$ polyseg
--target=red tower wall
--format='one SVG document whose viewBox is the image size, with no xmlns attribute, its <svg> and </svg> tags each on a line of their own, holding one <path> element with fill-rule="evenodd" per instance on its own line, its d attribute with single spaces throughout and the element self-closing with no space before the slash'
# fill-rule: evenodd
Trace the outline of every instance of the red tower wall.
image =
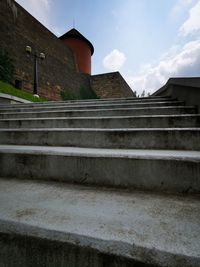
<svg viewBox="0 0 200 267">
<path fill-rule="evenodd" d="M 72 49 L 74 53 L 78 68 L 78 71 L 82 73 L 91 74 L 91 50 L 87 43 L 84 41 L 80 39 L 72 38 L 62 39 L 63 43 Z"/>
</svg>

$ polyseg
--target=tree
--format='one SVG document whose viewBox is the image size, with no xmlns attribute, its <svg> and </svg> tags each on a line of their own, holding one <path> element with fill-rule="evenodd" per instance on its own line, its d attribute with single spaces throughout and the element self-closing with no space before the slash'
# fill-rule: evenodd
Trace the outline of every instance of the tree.
<svg viewBox="0 0 200 267">
<path fill-rule="evenodd" d="M 141 95 L 141 97 L 144 97 L 145 95 L 145 91 L 144 89 Z"/>
</svg>

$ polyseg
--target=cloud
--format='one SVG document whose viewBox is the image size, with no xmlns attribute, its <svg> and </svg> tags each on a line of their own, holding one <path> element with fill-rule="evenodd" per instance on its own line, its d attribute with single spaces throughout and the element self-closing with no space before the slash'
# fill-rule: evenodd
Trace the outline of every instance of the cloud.
<svg viewBox="0 0 200 267">
<path fill-rule="evenodd" d="M 38 20 L 44 25 L 49 28 L 50 28 L 51 23 L 50 22 L 50 8 L 51 0 L 18 0 L 15 2 L 17 2 L 22 6 Z"/>
<path fill-rule="evenodd" d="M 165 58 L 162 59 L 161 62 L 156 65 L 150 65 L 147 67 L 145 67 L 145 71 L 139 75 L 135 76 L 130 76 L 126 77 L 127 82 L 129 83 L 132 89 L 137 91 L 137 93 L 141 94 L 143 90 L 152 93 L 158 89 L 165 84 L 170 77 L 197 76 L 199 76 L 200 64 L 200 40 L 198 40 L 189 42 L 182 47 L 179 48 L 175 56 L 174 52 L 165 55 Z"/>
<path fill-rule="evenodd" d="M 192 33 L 195 33 L 200 30 L 200 1 L 199 1 L 190 9 L 189 13 L 189 17 L 188 18 L 183 24 L 180 28 L 180 34 L 184 36 L 186 36 Z"/>
<path fill-rule="evenodd" d="M 182 14 L 182 11 L 188 8 L 194 1 L 195 0 L 178 0 L 173 8 L 171 13 L 172 13 L 173 16 L 176 16 L 180 14 L 181 12 Z"/>
<path fill-rule="evenodd" d="M 109 53 L 103 60 L 103 65 L 107 70 L 112 71 L 119 71 L 124 64 L 126 60 L 125 54 L 116 49 L 115 49 Z"/>
</svg>

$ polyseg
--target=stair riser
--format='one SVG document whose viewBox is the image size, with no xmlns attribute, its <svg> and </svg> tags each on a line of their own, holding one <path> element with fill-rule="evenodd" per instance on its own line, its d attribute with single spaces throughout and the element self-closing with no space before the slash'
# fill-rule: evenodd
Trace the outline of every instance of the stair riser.
<svg viewBox="0 0 200 267">
<path fill-rule="evenodd" d="M 47 119 L 29 120 L 24 119 L 20 120 L 0 120 L 0 128 L 159 128 L 182 127 L 200 127 L 200 116 L 181 116 L 179 117 L 141 117 L 125 118 L 121 118 L 93 119 L 76 119 L 78 118 L 70 119 Z"/>
<path fill-rule="evenodd" d="M 34 237 L 29 234 L 20 235 L 12 231 L 12 233 L 4 233 L 0 232 L 0 247 L 2 248 L 0 252 L 1 266 L 16 267 L 32 267 L 30 266 L 39 267 L 43 266 L 56 267 L 60 266 L 71 267 L 103 267 L 102 263 L 106 263 L 107 266 L 112 267 L 120 266 L 121 267 L 139 266 L 146 267 L 152 267 L 152 265 L 146 264 L 130 258 L 117 255 L 117 253 L 114 255 L 110 253 L 100 253 L 98 249 L 91 248 L 90 246 L 84 247 L 77 243 L 76 245 L 72 243 L 55 240 L 52 239 L 52 234 L 48 233 L 50 234 L 45 238 Z M 109 246 L 104 240 L 105 248 Z M 23 224 L 23 228 L 27 227 L 28 229 L 29 225 L 24 226 Z M 12 265 L 17 260 L 18 264 Z M 83 238 L 86 238 L 83 240 L 87 240 L 87 236 Z M 89 240 L 84 242 L 89 243 Z M 34 231 L 38 232 L 38 229 Z M 45 228 L 45 234 L 47 231 Z M 34 247 L 34 253 L 32 252 Z M 181 256 L 179 260 L 181 262 Z M 27 233 L 31 232 L 29 230 Z"/>
<path fill-rule="evenodd" d="M 95 105 L 90 105 L 92 104 L 84 105 L 61 105 L 63 106 L 55 105 L 50 107 L 46 107 L 46 106 L 30 108 L 31 107 L 21 108 L 13 107 L 5 109 L 1 109 L 0 107 L 0 113 L 5 112 L 31 112 L 50 111 L 60 111 L 68 109 L 73 110 L 79 110 L 92 109 L 96 110 L 110 108 L 110 109 L 129 108 L 134 108 L 151 107 L 155 107 L 174 106 L 183 106 L 184 104 L 184 102 L 159 102 L 157 103 L 153 102 L 151 103 L 138 103 L 126 104 L 128 103 L 120 104 L 105 104 L 99 105 L 101 104 Z"/>
<path fill-rule="evenodd" d="M 133 159 L 113 157 L 94 157 L 51 155 L 40 154 L 36 155 L 26 154 L 18 154 L 0 153 L 1 176 L 6 177 L 11 177 L 29 179 L 40 179 L 64 181 L 71 183 L 88 184 L 92 184 L 102 186 L 115 186 L 141 189 L 142 190 L 168 191 L 173 192 L 193 192 L 200 193 L 200 162 L 194 161 L 184 161 L 168 159 L 164 160 L 158 159 Z"/>
<path fill-rule="evenodd" d="M 51 112 L 21 113 L 16 113 L 12 114 L 6 113 L 5 114 L 1 113 L 0 116 L 1 119 L 12 118 L 29 118 L 34 117 L 32 118 L 51 117 L 76 117 L 105 116 L 121 116 L 152 115 L 158 115 L 189 114 L 195 114 L 197 109 L 193 108 L 186 108 L 174 107 L 172 108 L 154 108 L 150 109 L 146 108 L 139 109 L 135 109 L 113 110 L 104 110 L 78 111 L 71 111 L 55 112 Z"/>
<path fill-rule="evenodd" d="M 137 149 L 166 149 L 189 150 L 200 150 L 200 131 L 185 130 L 179 131 L 136 131 L 132 132 L 128 131 L 110 131 L 108 132 L 102 131 L 50 131 L 4 131 L 0 132 L 0 144 L 21 145 L 30 145 L 53 146 L 67 146 L 99 148 L 114 148 Z"/>
</svg>

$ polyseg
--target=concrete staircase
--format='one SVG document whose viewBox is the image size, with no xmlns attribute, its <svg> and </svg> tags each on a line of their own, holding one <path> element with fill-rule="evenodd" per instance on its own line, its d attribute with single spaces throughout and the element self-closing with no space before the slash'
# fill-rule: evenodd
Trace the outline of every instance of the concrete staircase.
<svg viewBox="0 0 200 267">
<path fill-rule="evenodd" d="M 132 98 L 72 101 L 30 104 L 0 105 L 0 192 L 0 231 L 3 238 L 0 244 L 3 266 L 51 266 L 89 267 L 118 266 L 200 266 L 200 129 L 200 116 L 194 106 L 185 106 L 183 102 L 166 97 L 149 97 L 147 98 Z M 37 247 L 37 261 L 32 257 L 32 265 L 26 256 L 31 246 Z M 19 250 L 22 256 L 16 264 L 12 265 L 8 258 L 17 257 Z M 14 235 L 14 242 L 9 242 L 10 234 Z M 47 249 L 41 254 L 41 247 Z M 56 250 L 59 245 L 61 251 Z M 54 261 L 50 258 L 54 256 Z"/>
</svg>

